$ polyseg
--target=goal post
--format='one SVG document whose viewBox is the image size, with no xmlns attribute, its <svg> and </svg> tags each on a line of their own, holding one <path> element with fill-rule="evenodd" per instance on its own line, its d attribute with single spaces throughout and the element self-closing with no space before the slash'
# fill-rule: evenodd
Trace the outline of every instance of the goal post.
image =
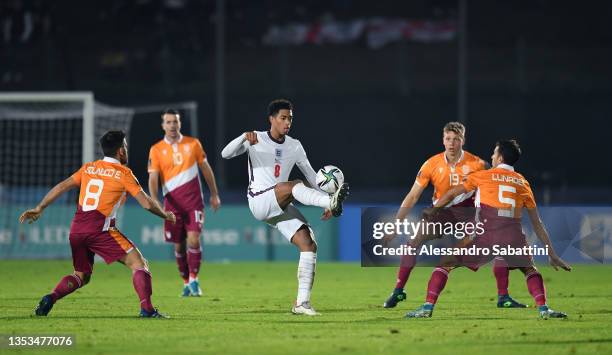
<svg viewBox="0 0 612 355">
<path fill-rule="evenodd" d="M 82 103 L 82 138 L 83 142 L 82 149 L 82 163 L 94 160 L 95 141 L 94 132 L 94 94 L 91 92 L 4 92 L 0 94 L 0 103 L 25 103 L 29 102 L 36 103 L 50 103 L 65 102 Z M 0 121 L 4 116 L 0 114 Z M 31 116 L 36 119 L 40 118 Z"/>
</svg>

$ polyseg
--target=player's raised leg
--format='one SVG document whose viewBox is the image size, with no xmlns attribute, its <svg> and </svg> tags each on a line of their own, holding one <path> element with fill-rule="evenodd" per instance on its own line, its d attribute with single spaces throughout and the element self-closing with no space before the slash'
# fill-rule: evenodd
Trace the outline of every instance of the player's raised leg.
<svg viewBox="0 0 612 355">
<path fill-rule="evenodd" d="M 201 296 L 202 292 L 200 285 L 198 276 L 201 264 L 202 256 L 202 251 L 200 241 L 200 231 L 187 231 L 187 260 L 189 272 L 188 279 L 188 286 L 192 297 L 193 296 Z"/>
<path fill-rule="evenodd" d="M 343 202 L 349 194 L 349 187 L 347 183 L 343 183 L 336 192 L 330 195 L 308 187 L 300 180 L 295 180 L 287 182 L 277 183 L 274 189 L 279 206 L 283 209 L 291 203 L 294 199 L 305 205 L 315 206 L 331 210 L 333 215 L 337 217 L 342 214 Z"/>
<path fill-rule="evenodd" d="M 315 241 L 312 237 L 310 227 L 303 225 L 294 235 L 291 239 L 292 243 L 297 246 L 300 251 L 300 256 L 297 275 L 298 281 L 298 291 L 296 301 L 291 313 L 298 314 L 303 314 L 311 316 L 319 314 L 312 308 L 310 301 L 311 292 L 314 280 L 316 265 L 316 259 L 317 245 Z"/>
<path fill-rule="evenodd" d="M 138 249 L 135 248 L 118 260 L 132 270 L 133 286 L 139 298 L 141 310 L 140 313 L 140 317 L 147 318 L 167 318 L 167 317 L 159 313 L 153 305 L 151 300 L 152 292 L 152 277 L 146 261 Z"/>
<path fill-rule="evenodd" d="M 508 288 L 509 282 L 509 269 L 507 263 L 501 258 L 494 258 L 493 263 L 492 270 L 495 277 L 498 291 L 498 297 L 497 308 L 525 308 L 528 306 L 513 299 L 509 294 Z"/>
</svg>

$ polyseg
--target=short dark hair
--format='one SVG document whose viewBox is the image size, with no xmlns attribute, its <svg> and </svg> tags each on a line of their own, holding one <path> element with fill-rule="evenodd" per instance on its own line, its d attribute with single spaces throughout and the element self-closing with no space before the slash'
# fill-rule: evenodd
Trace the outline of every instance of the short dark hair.
<svg viewBox="0 0 612 355">
<path fill-rule="evenodd" d="M 175 115 L 179 117 L 180 117 L 180 113 L 177 109 L 171 108 L 167 108 L 162 112 L 161 116 L 163 120 L 163 116 L 167 114 Z"/>
<path fill-rule="evenodd" d="M 104 155 L 110 157 L 114 157 L 119 149 L 123 146 L 124 138 L 125 140 L 126 136 L 125 132 L 118 130 L 112 130 L 106 132 L 100 139 L 99 141 L 103 151 Z"/>
<path fill-rule="evenodd" d="M 498 153 L 503 157 L 504 163 L 510 165 L 514 165 L 519 159 L 521 155 L 521 149 L 517 141 L 513 139 L 508 140 L 500 140 L 496 142 L 496 146 L 498 150 Z"/>
<path fill-rule="evenodd" d="M 458 122 L 448 122 L 443 128 L 443 133 L 449 132 L 453 132 L 458 135 L 463 139 L 465 139 L 465 127 L 462 123 Z"/>
<path fill-rule="evenodd" d="M 276 99 L 269 103 L 268 110 L 269 116 L 276 116 L 281 109 L 293 110 L 293 106 L 291 102 L 289 100 L 285 99 Z"/>
</svg>

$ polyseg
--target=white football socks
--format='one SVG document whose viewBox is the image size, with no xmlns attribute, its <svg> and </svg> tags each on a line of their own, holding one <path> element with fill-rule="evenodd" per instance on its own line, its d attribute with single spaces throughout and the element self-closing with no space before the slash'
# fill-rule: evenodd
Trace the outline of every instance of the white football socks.
<svg viewBox="0 0 612 355">
<path fill-rule="evenodd" d="M 311 290 L 313 285 L 315 272 L 316 260 L 316 252 L 300 252 L 300 257 L 298 267 L 298 271 L 297 275 L 298 281 L 298 291 L 296 304 L 299 305 L 305 302 L 310 301 Z"/>
<path fill-rule="evenodd" d="M 329 195 L 311 188 L 307 187 L 302 183 L 297 183 L 292 189 L 292 194 L 294 198 L 300 202 L 305 205 L 315 206 L 328 209 L 330 206 L 330 199 Z"/>
</svg>

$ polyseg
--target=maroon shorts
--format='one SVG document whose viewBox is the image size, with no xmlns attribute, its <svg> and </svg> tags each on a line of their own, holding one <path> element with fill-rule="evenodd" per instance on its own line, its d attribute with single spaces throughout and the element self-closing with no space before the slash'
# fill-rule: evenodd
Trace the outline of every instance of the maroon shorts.
<svg viewBox="0 0 612 355">
<path fill-rule="evenodd" d="M 107 231 L 98 233 L 99 234 L 71 234 L 69 238 L 72 251 L 73 265 L 75 271 L 91 274 L 93 270 L 94 259 L 94 255 L 98 255 L 103 258 L 106 263 L 109 264 L 120 259 L 135 248 L 135 244 L 119 231 L 115 228 L 111 228 Z"/>
<path fill-rule="evenodd" d="M 441 208 L 434 217 L 430 219 L 430 222 L 448 223 L 475 222 L 476 208 L 474 207 L 457 207 L 453 206 L 448 208 Z"/>
<path fill-rule="evenodd" d="M 500 249 L 513 248 L 521 248 L 528 245 L 526 238 L 521 229 L 513 227 L 509 227 L 493 230 L 489 230 L 480 236 L 476 236 L 474 240 L 464 247 L 468 248 L 473 245 L 477 248 L 489 249 L 490 255 L 470 255 L 460 256 L 459 261 L 461 266 L 465 266 L 475 271 L 481 266 L 486 264 L 497 257 L 503 258 L 507 264 L 509 268 L 527 267 L 535 265 L 531 255 L 498 255 L 494 254 L 494 246 Z"/>
<path fill-rule="evenodd" d="M 448 222 L 452 223 L 465 222 L 472 222 L 475 220 L 476 212 L 476 207 L 474 206 L 474 202 L 471 198 L 452 206 L 444 208 L 436 208 L 437 210 L 435 216 L 431 220 L 431 222 L 437 222 L 444 223 Z"/>
<path fill-rule="evenodd" d="M 180 243 L 185 240 L 187 236 L 187 232 L 197 232 L 198 234 L 202 231 L 204 220 L 204 209 L 197 209 L 186 212 L 173 211 L 176 217 L 176 223 L 174 224 L 168 221 L 164 221 L 164 233 L 165 241 L 169 243 Z"/>
<path fill-rule="evenodd" d="M 448 223 L 456 224 L 461 223 L 475 223 L 476 212 L 476 208 L 472 206 L 468 207 L 460 205 L 446 208 L 435 208 L 435 214 L 431 216 L 424 215 L 421 217 L 429 223 L 433 223 L 444 226 Z M 434 231 L 426 235 L 428 241 L 429 240 L 439 239 L 448 236 L 438 232 L 440 228 L 436 229 L 434 227 Z M 453 241 L 456 241 L 453 237 Z"/>
</svg>

